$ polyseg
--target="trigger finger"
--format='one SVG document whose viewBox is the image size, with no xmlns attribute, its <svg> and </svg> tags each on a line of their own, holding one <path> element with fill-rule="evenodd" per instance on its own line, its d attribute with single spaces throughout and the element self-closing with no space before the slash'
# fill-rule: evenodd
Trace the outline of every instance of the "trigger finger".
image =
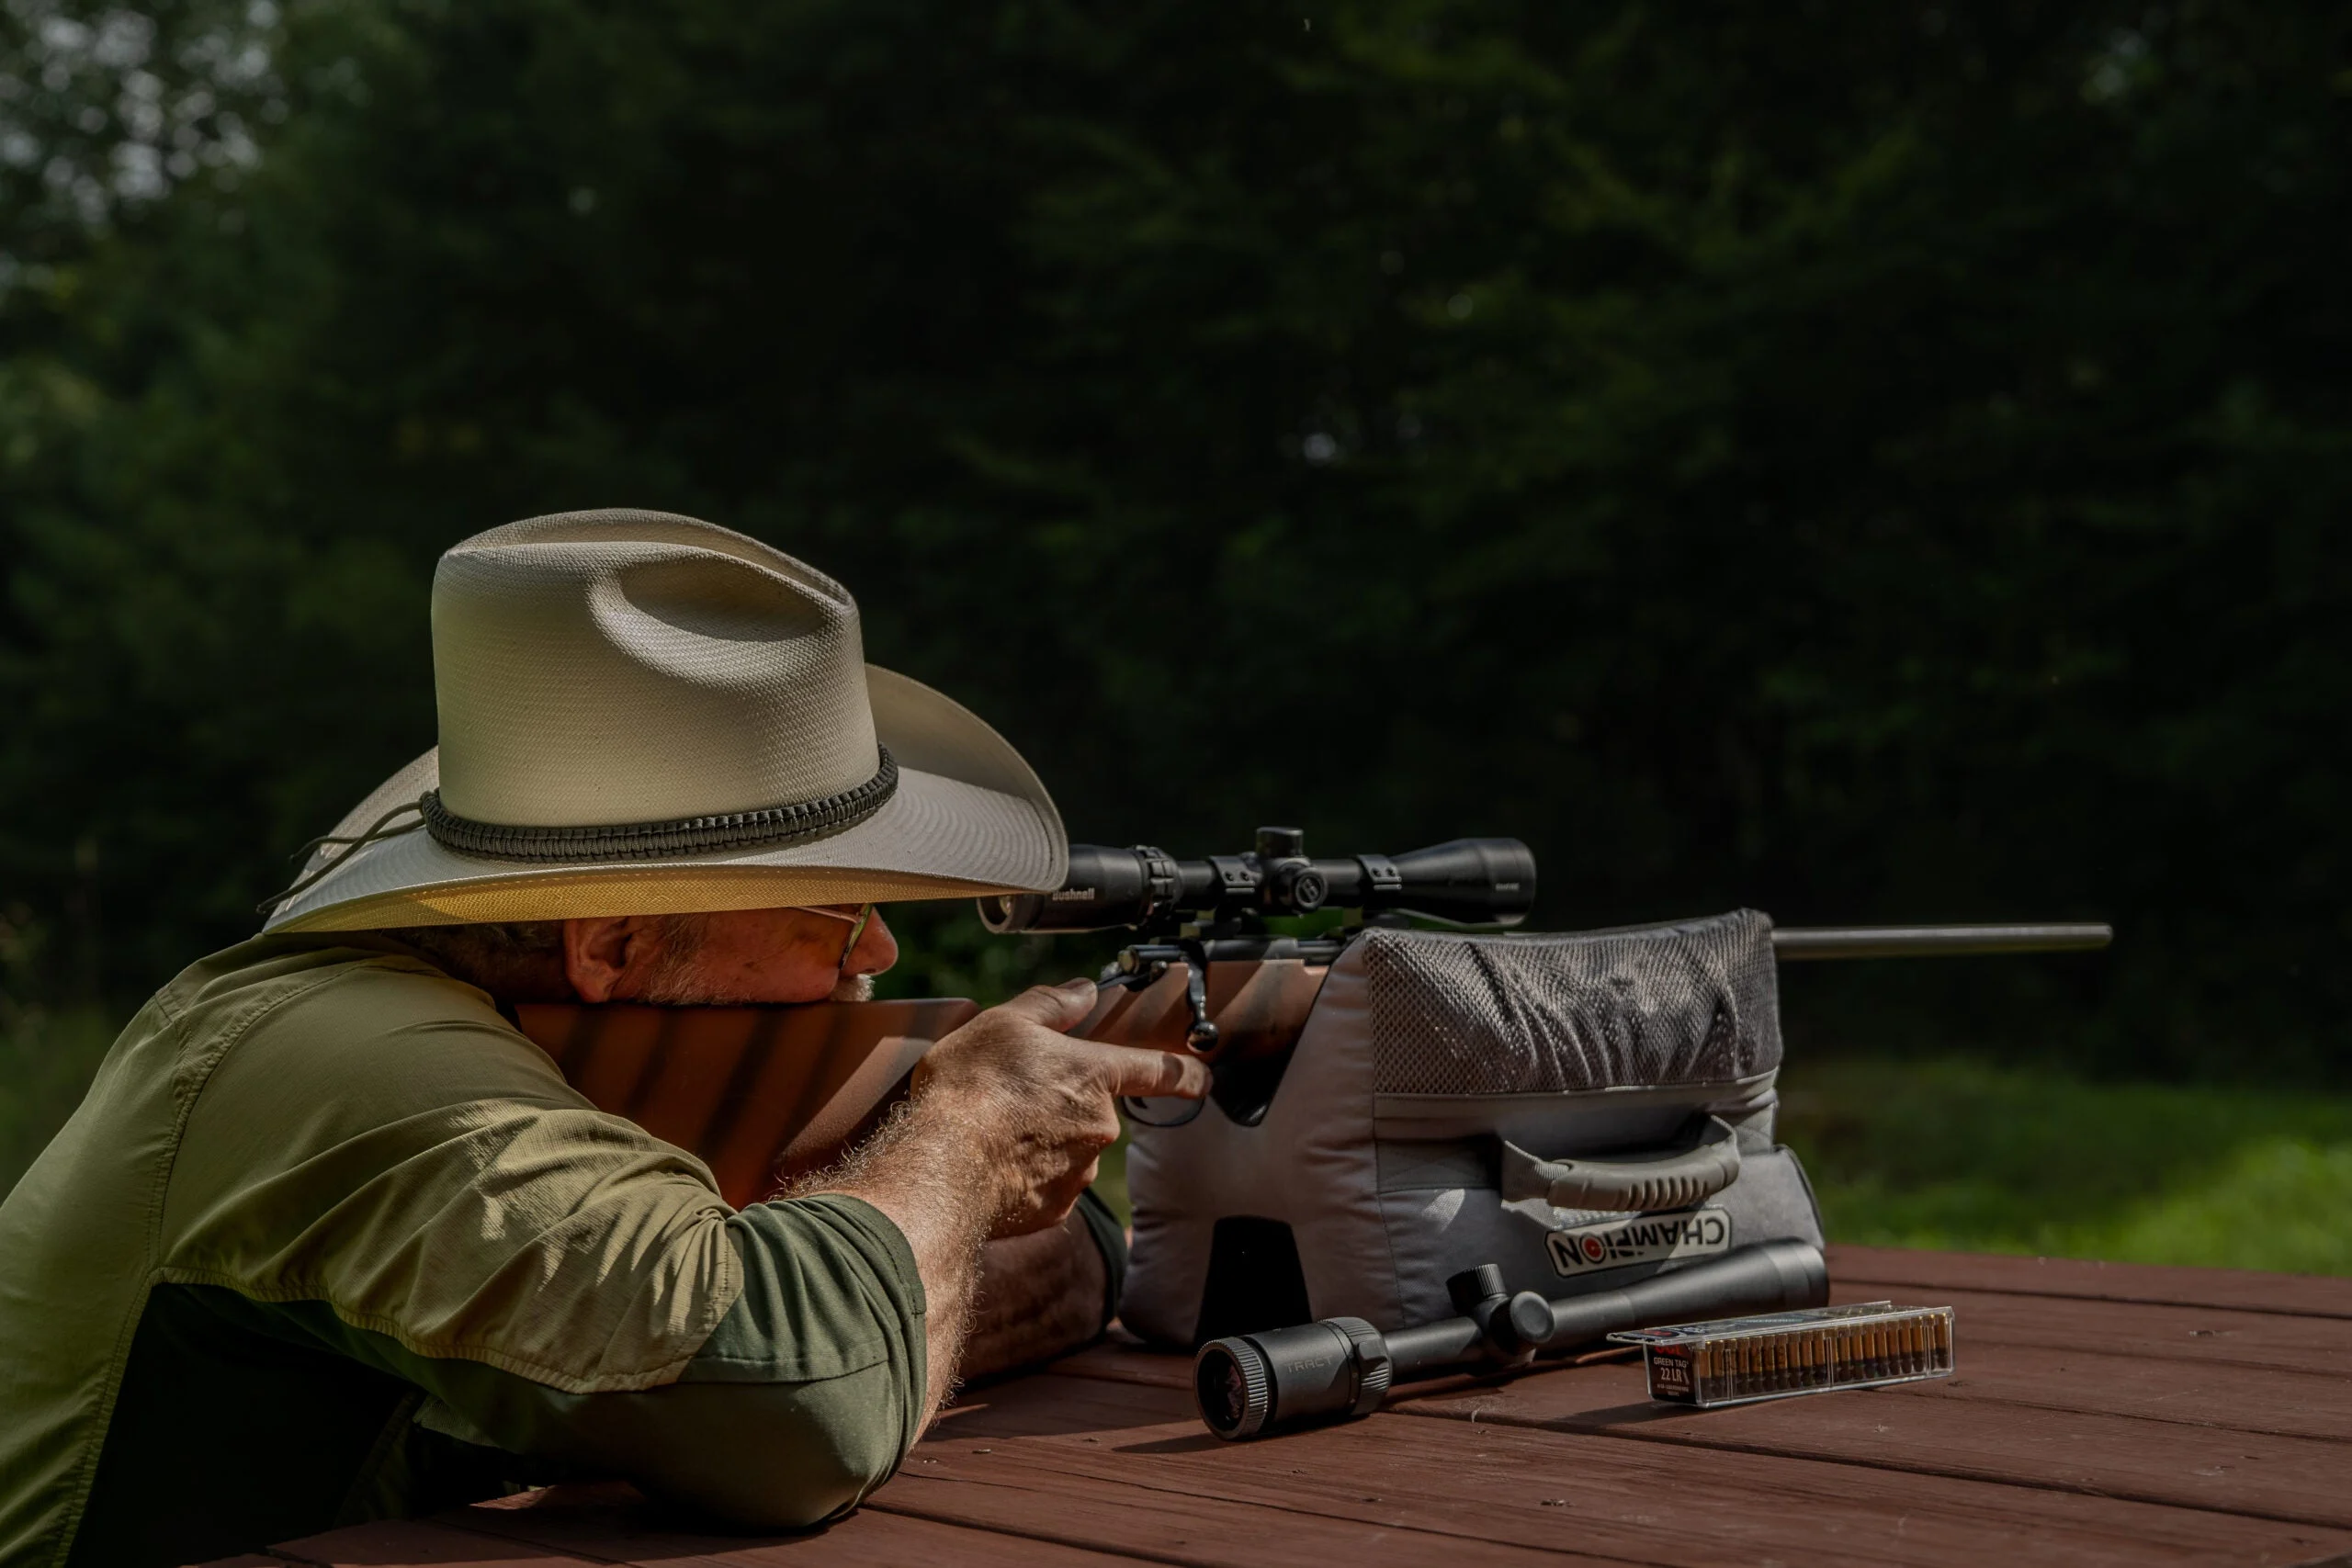
<svg viewBox="0 0 2352 1568">
<path fill-rule="evenodd" d="M 1207 1092 L 1211 1080 L 1207 1064 L 1197 1057 L 1171 1053 L 1125 1048 L 1111 1053 L 1108 1089 L 1116 1096 L 1146 1098 L 1165 1097 L 1199 1098 Z"/>
</svg>

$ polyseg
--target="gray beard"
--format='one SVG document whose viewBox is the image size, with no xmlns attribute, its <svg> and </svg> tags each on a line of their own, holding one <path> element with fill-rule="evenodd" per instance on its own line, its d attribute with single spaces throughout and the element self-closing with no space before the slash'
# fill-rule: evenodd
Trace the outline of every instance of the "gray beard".
<svg viewBox="0 0 2352 1568">
<path fill-rule="evenodd" d="M 691 964 L 682 957 L 666 954 L 649 977 L 638 998 L 645 1002 L 671 1006 L 741 1005 L 742 998 L 720 994 L 695 976 Z M 873 999 L 874 978 L 871 975 L 842 976 L 826 999 L 837 1002 L 862 1002 Z"/>
</svg>

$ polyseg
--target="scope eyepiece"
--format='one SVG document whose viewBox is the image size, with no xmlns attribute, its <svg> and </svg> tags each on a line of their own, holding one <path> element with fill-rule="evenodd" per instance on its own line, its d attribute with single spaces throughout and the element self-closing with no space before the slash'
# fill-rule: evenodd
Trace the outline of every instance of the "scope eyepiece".
<svg viewBox="0 0 2352 1568">
<path fill-rule="evenodd" d="M 1517 925 L 1532 908 L 1536 888 L 1535 857 L 1524 843 L 1511 839 L 1462 839 L 1397 855 L 1310 858 L 1304 853 L 1304 834 L 1295 828 L 1261 828 L 1251 853 L 1180 861 L 1151 846 L 1125 848 L 1073 844 L 1064 886 L 1051 893 L 999 895 L 978 900 L 983 923 L 995 933 L 1074 932 L 1128 928 L 1171 929 L 1186 921 L 1207 923 L 1236 917 L 1302 915 L 1328 907 L 1414 913 L 1464 924 Z"/>
<path fill-rule="evenodd" d="M 1392 1369 L 1385 1337 L 1365 1320 L 1336 1316 L 1296 1326 L 1213 1340 L 1197 1352 L 1194 1372 L 1195 1399 L 1204 1421 L 1216 1436 L 1230 1440 L 1247 1439 L 1274 1427 L 1290 1427 L 1319 1418 L 1360 1417 L 1377 1408 L 1389 1391 Z"/>
</svg>

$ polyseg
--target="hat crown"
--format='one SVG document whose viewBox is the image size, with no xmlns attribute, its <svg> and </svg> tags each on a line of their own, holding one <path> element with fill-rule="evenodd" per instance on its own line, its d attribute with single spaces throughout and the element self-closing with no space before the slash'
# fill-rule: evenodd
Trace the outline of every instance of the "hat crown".
<svg viewBox="0 0 2352 1568">
<path fill-rule="evenodd" d="M 597 827 L 695 818 L 820 801 L 865 785 L 880 768 L 855 601 L 831 578 L 756 540 L 687 516 L 615 509 L 555 514 L 508 525 L 464 540 L 441 558 L 433 586 L 432 622 L 440 744 L 440 799 L 450 812 L 479 822 L 520 827 Z"/>
</svg>

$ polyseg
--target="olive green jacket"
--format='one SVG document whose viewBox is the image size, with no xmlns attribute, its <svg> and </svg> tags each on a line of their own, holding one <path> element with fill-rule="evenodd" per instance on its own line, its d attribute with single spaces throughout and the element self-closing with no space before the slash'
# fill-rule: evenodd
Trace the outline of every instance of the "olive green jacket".
<svg viewBox="0 0 2352 1568">
<path fill-rule="evenodd" d="M 0 1208 L 0 1564 L 187 1563 L 349 1522 L 449 1506 L 569 1474 L 610 1474 L 749 1526 L 798 1527 L 844 1512 L 889 1474 L 917 1435 L 925 1409 L 924 1294 L 904 1237 L 871 1206 L 839 1195 L 729 1210 L 698 1160 L 586 1102 L 484 996 L 389 942 L 363 936 L 260 938 L 191 966 L 146 1005 L 106 1058 L 85 1104 Z"/>
</svg>

